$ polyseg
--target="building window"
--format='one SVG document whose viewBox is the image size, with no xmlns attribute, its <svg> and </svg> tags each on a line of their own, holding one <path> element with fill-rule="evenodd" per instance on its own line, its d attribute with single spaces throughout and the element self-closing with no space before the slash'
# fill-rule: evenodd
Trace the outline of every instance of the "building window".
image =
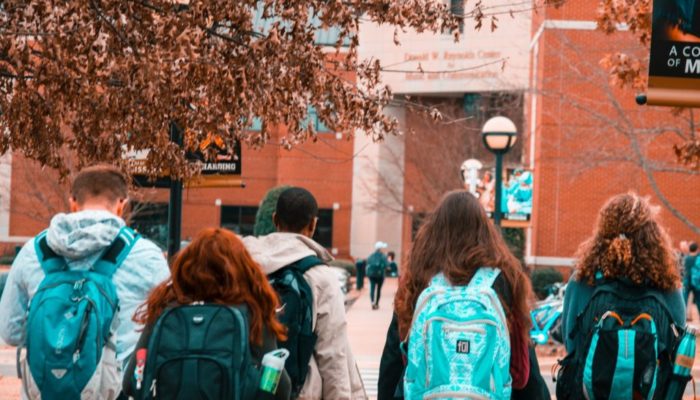
<svg viewBox="0 0 700 400">
<path fill-rule="evenodd" d="M 411 241 L 415 240 L 416 235 L 418 231 L 422 225 L 424 221 L 427 216 L 427 213 L 414 213 L 413 215 L 412 213 L 411 230 L 412 228 L 411 235 Z"/>
<path fill-rule="evenodd" d="M 241 236 L 248 236 L 253 235 L 254 232 L 255 218 L 258 208 L 254 206 L 221 206 L 221 226 L 232 231 Z"/>
<path fill-rule="evenodd" d="M 305 125 L 311 124 L 314 128 L 317 133 L 331 133 L 330 129 L 324 124 L 318 116 L 318 114 L 315 108 L 309 105 L 307 117 L 307 122 Z"/>
<path fill-rule="evenodd" d="M 318 215 L 318 220 L 316 230 L 313 239 L 324 247 L 329 249 L 333 247 L 333 209 L 320 209 Z"/>
<path fill-rule="evenodd" d="M 168 203 L 163 203 L 131 202 L 130 226 L 144 237 L 154 242 L 162 249 L 166 249 L 168 241 Z"/>
<path fill-rule="evenodd" d="M 450 0 L 450 7 L 451 13 L 459 18 L 459 32 L 462 33 L 464 32 L 464 0 Z"/>
<path fill-rule="evenodd" d="M 254 117 L 252 123 L 249 127 L 248 130 L 253 131 L 261 131 L 262 129 L 262 120 L 258 117 Z"/>
<path fill-rule="evenodd" d="M 482 107 L 481 95 L 478 93 L 465 93 L 463 99 L 463 108 L 466 115 L 468 117 L 479 119 L 481 115 L 481 105 Z"/>
</svg>

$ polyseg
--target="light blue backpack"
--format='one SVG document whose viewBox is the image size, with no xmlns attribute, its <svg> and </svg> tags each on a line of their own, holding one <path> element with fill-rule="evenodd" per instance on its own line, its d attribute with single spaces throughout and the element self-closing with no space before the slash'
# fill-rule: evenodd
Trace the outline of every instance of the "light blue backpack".
<svg viewBox="0 0 700 400">
<path fill-rule="evenodd" d="M 114 399 L 119 393 L 121 377 L 117 370 L 115 338 L 116 318 L 119 303 L 112 277 L 114 273 L 124 260 L 139 236 L 128 228 L 122 228 L 114 242 L 106 249 L 90 270 L 71 270 L 64 259 L 51 250 L 47 243 L 45 231 L 35 238 L 35 250 L 45 276 L 31 301 L 26 328 L 26 356 L 20 351 L 19 368 L 26 396 L 31 399 Z"/>
<path fill-rule="evenodd" d="M 510 342 L 504 310 L 492 286 L 500 271 L 496 269 L 481 267 L 467 286 L 452 286 L 442 274 L 435 276 L 428 287 L 423 291 L 418 299 L 408 340 L 408 361 L 404 383 L 404 395 L 407 400 L 426 399 L 511 399 L 510 356 Z"/>
</svg>

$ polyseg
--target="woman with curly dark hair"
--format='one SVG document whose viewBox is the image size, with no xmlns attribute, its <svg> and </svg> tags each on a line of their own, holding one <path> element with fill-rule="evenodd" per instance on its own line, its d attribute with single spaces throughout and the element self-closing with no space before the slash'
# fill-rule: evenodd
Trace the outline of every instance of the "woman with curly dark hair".
<svg viewBox="0 0 700 400">
<path fill-rule="evenodd" d="M 559 380 L 557 391 L 569 391 L 569 376 L 576 381 L 570 385 L 593 392 L 587 394 L 589 398 L 610 397 L 612 391 L 623 387 L 641 398 L 657 398 L 658 388 L 663 388 L 678 337 L 678 331 L 685 326 L 685 307 L 683 303 L 680 274 L 669 237 L 658 221 L 658 208 L 651 205 L 648 200 L 634 193 L 613 196 L 601 209 L 593 235 L 579 247 L 574 273 L 566 289 L 562 326 L 566 349 L 572 364 L 564 362 L 565 378 Z M 642 369 L 644 360 L 635 360 L 634 385 L 611 384 L 617 370 L 624 362 L 615 354 L 602 356 L 601 351 L 618 348 L 617 338 L 624 338 L 624 352 L 639 357 L 642 349 L 655 346 L 640 341 L 652 336 L 660 342 L 649 358 L 650 371 Z M 596 361 L 604 359 L 606 365 L 596 371 Z M 606 337 L 605 331 L 614 333 L 614 337 Z"/>
<path fill-rule="evenodd" d="M 500 234 L 489 219 L 479 200 L 466 191 L 455 191 L 447 194 L 419 230 L 413 245 L 407 266 L 403 271 L 395 302 L 395 315 L 389 330 L 380 368 L 379 385 L 379 399 L 393 399 L 398 385 L 401 393 L 400 371 L 402 366 L 398 342 L 409 339 L 408 369 L 405 382 L 420 381 L 420 377 L 411 376 L 412 355 L 410 342 L 421 343 L 423 339 L 411 334 L 414 314 L 419 315 L 416 309 L 425 306 L 428 297 L 420 294 L 429 291 L 448 291 L 452 288 L 467 287 L 475 280 L 477 285 L 489 279 L 483 279 L 485 270 L 492 270 L 496 275 L 488 291 L 484 286 L 481 299 L 487 299 L 486 292 L 495 293 L 498 305 L 504 312 L 507 331 L 503 337 L 498 333 L 499 339 L 477 337 L 471 338 L 467 332 L 471 331 L 478 332 L 481 328 L 463 326 L 456 330 L 463 332 L 456 344 L 462 346 L 460 359 L 467 353 L 476 353 L 478 345 L 486 340 L 504 340 L 508 357 L 502 358 L 496 351 L 487 358 L 505 364 L 504 381 L 491 388 L 491 395 L 510 394 L 511 388 L 513 398 L 518 398 L 518 392 L 528 387 L 521 398 L 536 399 L 549 397 L 533 352 L 528 350 L 530 321 L 529 307 L 532 294 L 529 280 L 518 260 L 512 255 Z M 458 359 L 456 364 L 438 362 L 436 354 L 425 360 L 435 370 L 459 369 L 463 375 L 481 375 L 490 368 L 484 363 L 465 366 Z M 456 314 L 466 318 L 471 309 L 459 310 Z M 423 394 L 406 392 L 406 399 L 412 399 Z M 446 346 L 452 347 L 451 339 L 445 338 Z M 454 388 L 459 382 L 448 382 Z M 445 325 L 443 329 L 450 330 L 451 325 Z M 445 319 L 444 315 L 435 319 Z"/>
</svg>

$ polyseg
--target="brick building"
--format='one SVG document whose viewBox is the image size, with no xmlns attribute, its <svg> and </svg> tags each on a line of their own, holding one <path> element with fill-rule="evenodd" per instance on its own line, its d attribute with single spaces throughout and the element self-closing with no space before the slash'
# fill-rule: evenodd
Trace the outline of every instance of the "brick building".
<svg viewBox="0 0 700 400">
<path fill-rule="evenodd" d="M 661 218 L 676 243 L 681 239 L 700 238 L 683 220 L 700 226 L 700 176 L 689 173 L 675 162 L 672 145 L 691 133 L 694 127 L 687 119 L 688 114 L 674 115 L 669 108 L 637 106 L 634 101 L 635 92 L 609 84 L 607 70 L 599 63 L 606 54 L 625 52 L 643 56 L 648 50 L 641 47 L 628 31 L 608 35 L 597 31 L 595 21 L 598 0 L 568 0 L 559 8 L 547 8 L 533 15 L 533 28 L 530 46 L 532 71 L 530 81 L 531 92 L 526 107 L 528 127 L 525 131 L 525 164 L 535 170 L 534 211 L 527 249 L 527 259 L 530 264 L 560 266 L 571 265 L 577 246 L 591 234 L 598 210 L 611 195 L 632 190 L 650 196 L 653 203 L 661 206 Z"/>
<path fill-rule="evenodd" d="M 211 226 L 223 226 L 244 235 L 252 233 L 257 207 L 268 190 L 281 184 L 302 186 L 309 189 L 317 198 L 320 209 L 319 227 L 316 239 L 339 257 L 349 256 L 350 239 L 349 230 L 351 214 L 352 168 L 353 140 L 342 135 L 329 132 L 320 132 L 317 143 L 307 143 L 289 151 L 273 145 L 267 146 L 261 150 L 242 149 L 242 187 L 212 188 L 185 188 L 183 195 L 182 239 L 193 236 L 201 228 Z M 0 221 L 5 220 L 0 240 L 7 243 L 21 243 L 46 227 L 52 214 L 67 210 L 68 206 L 64 191 L 65 187 L 57 182 L 57 177 L 48 171 L 42 171 L 35 164 L 20 157 L 7 158 L 0 176 L 5 187 L 9 187 L 10 203 L 0 215 Z M 167 241 L 168 189 L 141 189 L 132 199 L 132 205 L 137 212 L 131 218 L 132 224 L 164 247 Z"/>
<path fill-rule="evenodd" d="M 399 255 L 406 254 L 422 215 L 432 208 L 444 191 L 460 187 L 459 166 L 466 157 L 480 158 L 488 169 L 494 158 L 483 150 L 478 134 L 484 119 L 496 113 L 509 115 L 523 132 L 506 162 L 507 166 L 522 166 L 534 172 L 534 207 L 530 223 L 525 226 L 524 256 L 529 265 L 570 266 L 578 244 L 590 235 L 597 211 L 608 197 L 631 189 L 651 196 L 653 203 L 662 204 L 661 216 L 675 241 L 699 236 L 687 224 L 700 225 L 700 177 L 683 171 L 675 161 L 671 146 L 691 131 L 686 114 L 674 115 L 667 108 L 635 106 L 633 92 L 608 85 L 607 71 L 599 64 L 604 55 L 618 51 L 646 53 L 629 33 L 623 32 L 609 36 L 595 30 L 596 0 L 567 0 L 560 8 L 544 8 L 532 14 L 526 4 L 513 20 L 504 17 L 496 33 L 470 31 L 467 23 L 462 42 L 454 43 L 449 35 L 420 35 L 410 32 L 400 34 L 401 47 L 394 46 L 392 28 L 363 25 L 360 30 L 360 56 L 380 58 L 388 70 L 382 77 L 398 96 L 387 112 L 398 118 L 406 134 L 377 145 L 361 133 L 353 138 L 322 131 L 317 143 L 306 143 L 289 152 L 271 144 L 261 150 L 242 149 L 242 180 L 246 187 L 189 189 L 184 192 L 183 239 L 205 226 L 224 226 L 244 234 L 251 234 L 256 208 L 267 190 L 280 184 L 301 185 L 315 193 L 322 210 L 318 240 L 340 257 L 366 257 L 376 240 L 386 241 Z M 42 230 L 51 214 L 68 208 L 55 177 L 18 157 L 4 159 L 0 172 L 0 242 L 19 243 Z M 137 226 L 162 242 L 166 236 L 167 190 L 144 190 L 136 200 L 141 203 Z M 418 111 L 424 106 L 437 106 L 448 119 L 438 124 Z M 495 107 L 492 99 L 505 97 L 513 101 L 504 108 Z M 488 7 L 511 7 L 507 0 L 488 0 Z M 505 66 L 497 62 L 507 58 Z"/>
</svg>

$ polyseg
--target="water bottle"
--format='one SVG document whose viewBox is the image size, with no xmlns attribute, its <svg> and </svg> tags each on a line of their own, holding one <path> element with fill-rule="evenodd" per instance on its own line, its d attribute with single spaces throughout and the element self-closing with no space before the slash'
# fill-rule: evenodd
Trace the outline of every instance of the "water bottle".
<svg viewBox="0 0 700 400">
<path fill-rule="evenodd" d="M 696 350 L 696 340 L 695 331 L 691 328 L 687 328 L 677 350 L 673 367 L 673 374 L 667 394 L 666 399 L 682 399 L 686 385 L 691 377 L 692 369 L 694 363 Z"/>
<path fill-rule="evenodd" d="M 289 355 L 289 351 L 285 349 L 279 349 L 265 354 L 262 361 L 263 370 L 259 388 L 263 391 L 274 394 L 276 393 L 280 378 L 284 369 L 285 362 Z"/>
<path fill-rule="evenodd" d="M 691 377 L 692 369 L 694 363 L 696 351 L 696 340 L 695 331 L 691 328 L 687 328 L 677 351 L 673 369 L 673 373 L 676 375 L 686 377 Z"/>
</svg>

